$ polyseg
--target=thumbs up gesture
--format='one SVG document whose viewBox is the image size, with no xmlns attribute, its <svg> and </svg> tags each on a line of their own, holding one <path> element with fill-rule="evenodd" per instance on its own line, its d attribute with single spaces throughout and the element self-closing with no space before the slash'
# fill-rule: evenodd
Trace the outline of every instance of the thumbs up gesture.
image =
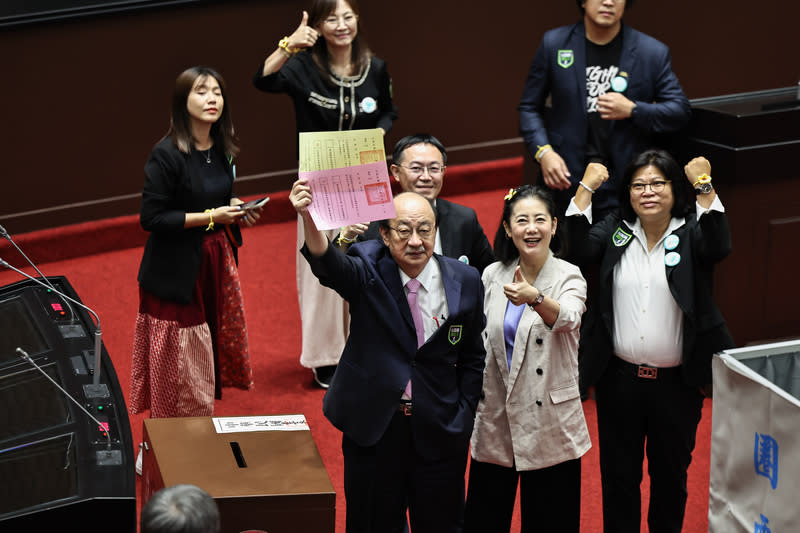
<svg viewBox="0 0 800 533">
<path fill-rule="evenodd" d="M 514 277 L 514 282 L 517 283 L 526 282 L 525 278 L 521 272 L 520 266 L 518 265 L 515 270 Z"/>
<path fill-rule="evenodd" d="M 533 301 L 538 296 L 538 290 L 528 283 L 521 271 L 520 267 L 517 266 L 514 273 L 514 279 L 512 283 L 504 285 L 504 293 L 510 302 L 516 305 L 526 304 Z"/>
<path fill-rule="evenodd" d="M 300 24 L 288 39 L 288 47 L 291 49 L 312 47 L 318 39 L 319 33 L 313 28 L 308 25 L 308 13 L 304 10 Z"/>
</svg>

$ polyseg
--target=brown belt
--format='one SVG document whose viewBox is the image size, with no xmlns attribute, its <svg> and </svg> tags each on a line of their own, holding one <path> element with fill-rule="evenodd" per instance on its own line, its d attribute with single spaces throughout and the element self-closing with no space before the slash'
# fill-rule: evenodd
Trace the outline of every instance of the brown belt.
<svg viewBox="0 0 800 533">
<path fill-rule="evenodd" d="M 411 416 L 412 412 L 412 404 L 410 400 L 408 401 L 401 401 L 398 405 L 397 411 L 401 413 L 406 416 Z"/>
</svg>

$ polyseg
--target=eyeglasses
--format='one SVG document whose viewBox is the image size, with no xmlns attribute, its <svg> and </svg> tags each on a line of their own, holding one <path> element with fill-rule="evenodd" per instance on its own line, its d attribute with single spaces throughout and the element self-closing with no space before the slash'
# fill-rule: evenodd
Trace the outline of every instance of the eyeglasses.
<svg viewBox="0 0 800 533">
<path fill-rule="evenodd" d="M 410 173 L 415 176 L 421 176 L 426 170 L 430 176 L 436 176 L 441 175 L 444 171 L 446 165 L 441 165 L 435 163 L 427 166 L 421 165 L 411 165 L 413 166 L 398 165 L 404 168 Z"/>
<path fill-rule="evenodd" d="M 402 240 L 409 240 L 415 230 L 417 234 L 421 239 L 426 240 L 432 236 L 434 231 L 433 227 L 426 225 L 422 225 L 415 229 L 409 228 L 405 226 L 395 227 L 389 226 L 389 228 L 395 231 Z"/>
<path fill-rule="evenodd" d="M 667 183 L 671 183 L 671 180 L 658 180 L 648 183 L 632 183 L 630 186 L 630 190 L 638 194 L 642 194 L 646 189 L 649 185 L 651 191 L 654 193 L 662 193 Z"/>
<path fill-rule="evenodd" d="M 332 15 L 324 19 L 323 23 L 328 26 L 333 28 L 338 26 L 340 21 L 346 25 L 350 25 L 354 23 L 357 19 L 357 15 L 353 13 L 346 13 L 345 15 L 339 16 Z"/>
</svg>

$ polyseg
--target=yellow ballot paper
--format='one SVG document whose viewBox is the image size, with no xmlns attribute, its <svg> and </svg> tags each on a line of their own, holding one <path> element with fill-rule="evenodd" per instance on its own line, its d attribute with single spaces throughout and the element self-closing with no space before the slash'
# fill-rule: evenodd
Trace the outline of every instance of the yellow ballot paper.
<svg viewBox="0 0 800 533">
<path fill-rule="evenodd" d="M 308 209 L 318 229 L 323 230 L 337 228 L 347 225 L 395 217 L 395 213 L 381 130 L 377 129 L 321 132 L 303 132 L 299 134 L 299 177 L 306 179 L 312 191 L 312 201 Z"/>
</svg>

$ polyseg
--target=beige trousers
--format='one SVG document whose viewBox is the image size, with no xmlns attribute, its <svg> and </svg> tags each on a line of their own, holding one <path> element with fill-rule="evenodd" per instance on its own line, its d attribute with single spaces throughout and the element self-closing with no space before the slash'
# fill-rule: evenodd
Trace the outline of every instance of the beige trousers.
<svg viewBox="0 0 800 533">
<path fill-rule="evenodd" d="M 307 261 L 299 252 L 304 242 L 304 232 L 302 219 L 298 215 L 297 234 L 297 248 L 296 269 L 298 300 L 301 318 L 302 340 L 302 349 L 300 357 L 301 366 L 313 368 L 338 364 L 342 352 L 349 333 L 350 320 L 348 304 L 335 291 L 323 286 L 312 272 Z M 332 242 L 339 235 L 339 228 L 324 232 Z"/>
</svg>

